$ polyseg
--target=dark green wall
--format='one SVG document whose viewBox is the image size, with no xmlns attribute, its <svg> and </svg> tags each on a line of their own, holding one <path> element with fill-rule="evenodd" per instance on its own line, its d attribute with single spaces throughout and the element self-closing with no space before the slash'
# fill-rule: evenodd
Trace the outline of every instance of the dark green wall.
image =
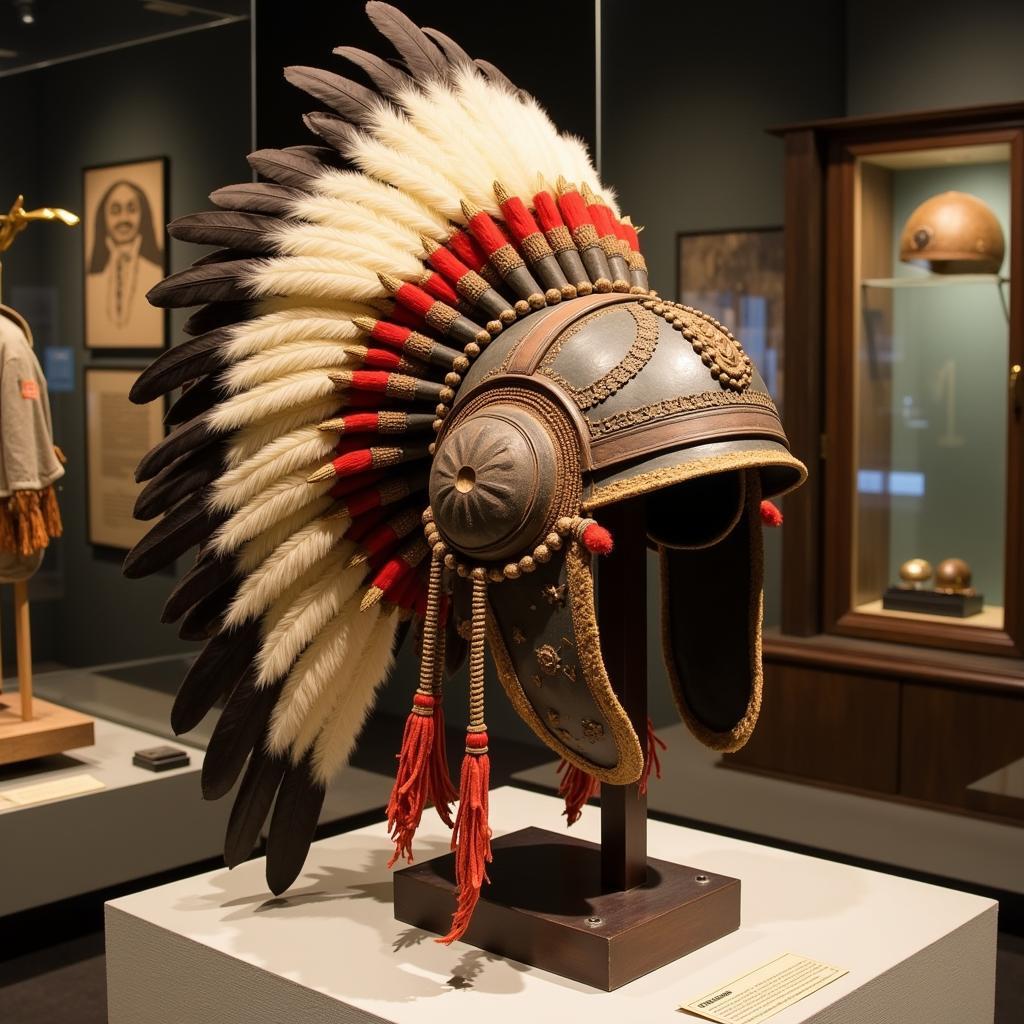
<svg viewBox="0 0 1024 1024">
<path fill-rule="evenodd" d="M 175 215 L 203 208 L 213 187 L 250 177 L 244 156 L 249 149 L 249 25 L 241 23 L 55 66 L 0 80 L 0 100 L 8 140 L 0 166 L 0 204 L 23 190 L 30 205 L 60 205 L 78 212 L 82 201 L 81 171 L 84 166 L 158 155 L 170 157 L 170 212 Z M 77 387 L 74 393 L 53 395 L 55 437 L 70 459 L 60 498 L 66 531 L 44 571 L 34 579 L 31 588 L 35 660 L 85 665 L 157 655 L 185 648 L 172 629 L 159 624 L 159 611 L 172 580 L 169 576 L 129 583 L 120 576 L 120 554 L 93 549 L 86 540 L 83 366 L 125 364 L 125 360 L 87 354 L 82 345 L 82 264 L 80 232 L 46 225 L 32 227 L 16 244 L 5 262 L 5 294 L 11 297 L 19 285 L 53 286 L 59 306 L 52 343 L 75 349 Z M 195 247 L 171 243 L 171 269 L 180 269 L 196 257 Z M 179 337 L 180 316 L 172 323 L 172 337 Z M 20 121 L 19 132 L 9 131 L 12 116 Z M 4 629 L 5 655 L 12 630 Z"/>
</svg>

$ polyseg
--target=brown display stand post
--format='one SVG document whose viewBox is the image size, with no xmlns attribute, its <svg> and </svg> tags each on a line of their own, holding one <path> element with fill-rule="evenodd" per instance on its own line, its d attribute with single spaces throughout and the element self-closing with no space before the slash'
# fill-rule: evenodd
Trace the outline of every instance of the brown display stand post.
<svg viewBox="0 0 1024 1024">
<path fill-rule="evenodd" d="M 738 928 L 740 920 L 740 883 L 737 879 L 646 857 L 646 797 L 634 786 L 601 786 L 601 846 L 561 833 L 531 827 L 494 840 L 490 885 L 485 887 L 464 942 L 598 988 L 611 991 Z M 646 736 L 647 708 L 646 534 L 643 498 L 602 509 L 601 521 L 615 536 L 615 552 L 600 561 L 598 581 L 598 617 L 607 672 L 640 737 Z M 397 871 L 394 882 L 395 918 L 442 935 L 448 930 L 454 903 L 454 858 L 450 855 Z"/>
</svg>

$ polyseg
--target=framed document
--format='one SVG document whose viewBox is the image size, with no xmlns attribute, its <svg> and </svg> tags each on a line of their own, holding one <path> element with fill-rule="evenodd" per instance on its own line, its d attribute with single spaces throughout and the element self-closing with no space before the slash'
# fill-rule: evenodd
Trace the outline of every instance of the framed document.
<svg viewBox="0 0 1024 1024">
<path fill-rule="evenodd" d="M 128 550 L 146 533 L 151 524 L 135 520 L 132 515 L 136 498 L 143 487 L 134 480 L 135 468 L 144 454 L 164 437 L 163 403 L 157 402 L 141 406 L 129 402 L 128 393 L 142 369 L 86 367 L 85 372 L 88 541 L 92 544 Z"/>
<path fill-rule="evenodd" d="M 89 349 L 155 349 L 164 347 L 167 340 L 167 314 L 149 304 L 145 294 L 167 274 L 167 244 L 166 240 L 168 159 L 162 157 L 132 162 L 86 168 L 83 173 L 84 307 L 84 343 Z"/>
</svg>

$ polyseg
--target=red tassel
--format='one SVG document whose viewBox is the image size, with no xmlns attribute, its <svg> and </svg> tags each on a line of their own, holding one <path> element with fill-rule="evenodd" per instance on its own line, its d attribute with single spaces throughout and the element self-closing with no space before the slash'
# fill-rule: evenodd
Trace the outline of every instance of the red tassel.
<svg viewBox="0 0 1024 1024">
<path fill-rule="evenodd" d="M 783 515 L 775 504 L 767 500 L 763 500 L 760 504 L 760 515 L 764 525 L 770 527 L 780 527 L 783 523 Z"/>
<path fill-rule="evenodd" d="M 646 755 L 643 770 L 639 782 L 639 791 L 642 795 L 647 793 L 649 781 L 652 769 L 657 779 L 661 779 L 661 767 L 658 749 L 667 750 L 667 744 L 656 734 L 652 720 L 648 717 L 647 724 L 647 734 Z"/>
<path fill-rule="evenodd" d="M 600 789 L 600 783 L 595 777 L 562 759 L 558 767 L 558 772 L 562 777 L 558 790 L 565 803 L 563 814 L 567 817 L 567 826 L 571 826 L 581 818 L 583 808 L 592 797 L 596 796 Z"/>
<path fill-rule="evenodd" d="M 583 544 L 591 553 L 603 555 L 609 554 L 613 549 L 614 544 L 612 534 L 605 528 L 596 523 L 592 523 L 584 529 L 581 538 Z"/>
<path fill-rule="evenodd" d="M 451 847 L 455 852 L 456 881 L 458 889 L 458 901 L 449 933 L 436 941 L 446 944 L 454 942 L 465 933 L 479 899 L 482 884 L 489 881 L 486 865 L 492 861 L 491 832 L 488 821 L 489 813 L 489 757 L 486 752 L 488 740 L 487 732 L 467 733 L 466 742 L 467 750 L 462 763 L 460 783 L 459 805 Z"/>
<path fill-rule="evenodd" d="M 429 770 L 429 799 L 435 808 L 439 817 L 450 829 L 455 827 L 451 814 L 451 805 L 460 797 L 450 777 L 446 745 L 445 723 L 443 706 L 439 701 L 434 711 L 434 738 L 430 753 Z"/>
<path fill-rule="evenodd" d="M 398 756 L 399 766 L 387 810 L 389 832 L 395 845 L 395 851 L 388 863 L 389 869 L 403 856 L 410 864 L 413 860 L 412 843 L 429 796 L 432 783 L 433 766 L 429 764 L 438 726 L 438 701 L 433 695 L 416 692 L 414 699 L 414 709 L 407 718 L 401 749 Z"/>
</svg>

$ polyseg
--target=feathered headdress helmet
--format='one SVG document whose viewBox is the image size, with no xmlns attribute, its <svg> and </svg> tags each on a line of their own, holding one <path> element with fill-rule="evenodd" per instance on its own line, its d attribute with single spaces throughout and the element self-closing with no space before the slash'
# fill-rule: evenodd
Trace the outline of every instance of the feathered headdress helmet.
<svg viewBox="0 0 1024 1024">
<path fill-rule="evenodd" d="M 289 68 L 285 77 L 331 110 L 307 114 L 306 125 L 327 144 L 253 152 L 248 162 L 267 181 L 223 187 L 210 197 L 219 209 L 172 223 L 175 238 L 222 246 L 150 292 L 159 306 L 201 306 L 185 326 L 192 338 L 161 356 L 138 378 L 131 399 L 145 403 L 193 381 L 168 413 L 175 430 L 141 462 L 139 518 L 163 517 L 127 557 L 129 577 L 156 572 L 198 544 L 198 559 L 167 600 L 165 622 L 184 616 L 183 636 L 208 639 L 175 700 L 172 725 L 185 732 L 226 697 L 202 770 L 205 797 L 224 796 L 245 768 L 229 823 L 225 855 L 230 866 L 248 857 L 272 808 L 266 875 L 274 893 L 288 888 L 302 866 L 329 778 L 345 764 L 408 622 L 422 623 L 421 668 L 387 816 L 398 856 L 411 857 L 413 834 L 428 803 L 454 831 L 459 899 L 448 942 L 464 932 L 486 876 L 488 743 L 484 714 L 484 649 L 490 645 L 502 684 L 523 720 L 566 761 L 570 822 L 598 781 L 627 785 L 645 776 L 645 750 L 606 677 L 595 619 L 591 555 L 611 549 L 611 537 L 589 515 L 610 502 L 646 493 L 648 533 L 663 558 L 666 657 L 682 716 L 704 742 L 734 750 L 752 729 L 760 701 L 760 544 L 762 499 L 798 485 L 805 468 L 790 455 L 776 409 L 740 343 L 715 319 L 651 293 L 636 231 L 599 180 L 580 140 L 559 133 L 535 100 L 438 31 L 418 28 L 395 8 L 372 1 L 366 11 L 404 60 L 404 69 L 352 47 L 334 51 L 361 69 L 374 88 L 313 68 Z M 458 794 L 449 779 L 442 710 L 442 682 L 468 646 L 470 715 Z"/>
</svg>

